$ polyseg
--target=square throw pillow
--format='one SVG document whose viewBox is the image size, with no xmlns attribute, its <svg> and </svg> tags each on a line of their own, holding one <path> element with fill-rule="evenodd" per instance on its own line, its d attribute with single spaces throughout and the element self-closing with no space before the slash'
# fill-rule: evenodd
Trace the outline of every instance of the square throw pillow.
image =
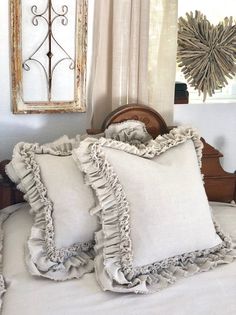
<svg viewBox="0 0 236 315">
<path fill-rule="evenodd" d="M 12 161 L 8 165 L 6 169 L 8 175 L 18 186 L 31 206 L 31 211 L 34 216 L 34 220 L 27 246 L 27 255 L 26 260 L 30 273 L 34 275 L 42 276 L 56 280 L 64 280 L 72 278 L 80 278 L 84 273 L 91 272 L 94 268 L 93 260 L 94 258 L 94 233 L 98 228 L 97 219 L 90 216 L 89 211 L 94 205 L 94 197 L 91 188 L 85 185 L 82 173 L 77 167 L 71 155 L 72 149 L 79 145 L 79 138 L 69 140 L 66 136 L 50 144 L 42 145 L 22 142 L 17 144 L 14 149 Z"/>
<path fill-rule="evenodd" d="M 213 222 L 200 171 L 202 146 L 199 136 L 191 129 L 175 128 L 168 134 L 158 137 L 146 146 L 141 148 L 117 141 L 102 138 L 98 140 L 86 139 L 73 152 L 73 157 L 86 175 L 86 180 L 95 191 L 99 204 L 90 212 L 97 215 L 102 224 L 102 229 L 96 233 L 96 248 L 95 268 L 98 281 L 103 289 L 120 292 L 146 293 L 160 290 L 180 278 L 211 269 L 220 264 L 232 261 L 235 254 L 232 249 L 230 239 L 222 232 L 217 224 Z"/>
<path fill-rule="evenodd" d="M 12 161 L 8 164 L 6 171 L 11 180 L 17 184 L 18 189 L 25 193 L 25 198 L 31 206 L 31 210 L 35 218 L 28 243 L 26 261 L 31 274 L 42 276 L 56 280 L 64 280 L 72 278 L 79 278 L 85 273 L 92 271 L 94 267 L 93 263 L 94 253 L 94 233 L 98 228 L 98 222 L 96 218 L 89 215 L 89 210 L 94 207 L 94 197 L 91 188 L 84 184 L 84 180 L 81 172 L 77 167 L 71 155 L 72 149 L 78 146 L 82 137 L 78 135 L 73 139 L 64 136 L 51 143 L 42 145 L 22 142 L 16 145 L 13 155 Z M 129 121 L 122 123 L 113 125 L 108 127 L 106 137 L 122 137 L 123 140 L 140 143 L 144 139 L 150 138 L 145 129 L 143 123 L 136 121 Z M 93 137 L 98 138 L 105 134 L 100 134 Z M 123 134 L 129 135 L 124 138 Z"/>
</svg>

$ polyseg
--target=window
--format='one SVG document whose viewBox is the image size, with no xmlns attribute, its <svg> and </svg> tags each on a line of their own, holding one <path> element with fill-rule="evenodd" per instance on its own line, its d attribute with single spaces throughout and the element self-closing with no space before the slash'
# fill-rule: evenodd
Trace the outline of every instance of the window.
<svg viewBox="0 0 236 315">
<path fill-rule="evenodd" d="M 87 0 L 74 0 L 70 1 L 60 0 L 56 1 L 50 0 L 37 2 L 26 0 L 19 1 L 11 0 L 11 25 L 12 87 L 13 109 L 13 113 L 56 112 L 77 112 L 85 110 L 86 55 L 87 35 Z"/>
</svg>

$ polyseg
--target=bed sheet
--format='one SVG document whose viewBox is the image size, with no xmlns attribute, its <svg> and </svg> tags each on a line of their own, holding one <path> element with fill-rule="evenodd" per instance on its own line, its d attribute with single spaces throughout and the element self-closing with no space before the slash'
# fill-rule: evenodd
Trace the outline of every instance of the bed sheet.
<svg viewBox="0 0 236 315">
<path fill-rule="evenodd" d="M 196 275 L 182 280 L 160 292 L 148 295 L 122 294 L 102 291 L 96 281 L 94 273 L 88 274 L 81 279 L 76 279 L 63 282 L 56 282 L 42 278 L 32 277 L 27 271 L 24 260 L 24 248 L 32 223 L 32 218 L 27 204 L 21 204 L 17 212 L 13 213 L 4 224 L 4 256 L 3 273 L 7 283 L 7 290 L 3 298 L 2 315 L 89 315 L 93 314 L 100 315 L 110 314 L 115 315 L 188 315 L 236 315 L 236 262 L 222 266 L 212 271 Z M 224 230 L 232 235 L 236 241 L 236 207 L 213 203 L 215 216 Z"/>
</svg>

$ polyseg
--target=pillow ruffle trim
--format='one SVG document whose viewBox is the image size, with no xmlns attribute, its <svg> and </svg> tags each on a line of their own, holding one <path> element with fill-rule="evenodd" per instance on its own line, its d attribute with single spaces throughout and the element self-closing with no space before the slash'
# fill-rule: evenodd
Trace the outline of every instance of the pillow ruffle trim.
<svg viewBox="0 0 236 315">
<path fill-rule="evenodd" d="M 123 292 L 148 293 L 158 291 L 175 282 L 177 279 L 189 276 L 199 272 L 207 271 L 215 268 L 220 264 L 225 264 L 231 262 L 236 256 L 236 247 L 226 235 L 220 230 L 219 226 L 215 223 L 216 232 L 222 240 L 222 243 L 212 248 L 193 252 L 173 257 L 145 266 L 133 268 L 132 261 L 132 242 L 130 237 L 129 214 L 129 205 L 125 194 L 117 176 L 109 163 L 106 159 L 101 146 L 110 147 L 143 157 L 151 158 L 161 154 L 170 148 L 185 142 L 190 139 L 193 141 L 198 159 L 199 166 L 201 166 L 202 144 L 198 135 L 192 128 L 174 128 L 169 134 L 159 136 L 153 140 L 144 148 L 138 148 L 129 144 L 102 138 L 97 141 L 93 139 L 88 139 L 82 142 L 78 150 L 74 150 L 73 156 L 79 166 L 85 173 L 88 184 L 92 186 L 96 193 L 99 203 L 90 213 L 97 215 L 102 223 L 103 229 L 96 233 L 96 249 L 95 268 L 98 281 L 104 290 Z"/>
<path fill-rule="evenodd" d="M 136 120 L 128 120 L 118 123 L 114 123 L 108 126 L 108 128 L 104 131 L 105 135 L 105 138 L 109 138 L 115 140 L 125 142 L 133 145 L 140 146 L 148 143 L 152 138 L 150 134 L 148 133 L 145 125 L 143 122 Z"/>
<path fill-rule="evenodd" d="M 28 242 L 26 261 L 28 267 L 31 274 L 46 277 L 55 280 L 63 280 L 81 277 L 84 273 L 91 272 L 94 268 L 93 260 L 94 258 L 94 240 L 74 244 L 68 247 L 59 249 L 55 247 L 55 234 L 52 215 L 53 209 L 53 204 L 47 195 L 47 190 L 41 179 L 40 168 L 35 159 L 35 154 L 48 154 L 60 156 L 66 156 L 71 155 L 71 152 L 74 147 L 74 143 L 66 143 L 61 145 L 41 146 L 38 144 L 30 144 L 21 142 L 15 147 L 12 160 L 6 169 L 8 174 L 11 179 L 18 183 L 18 188 L 25 193 L 24 198 L 31 204 L 31 211 L 34 215 L 34 222 Z M 15 171 L 14 176 L 12 176 L 12 169 Z"/>
</svg>

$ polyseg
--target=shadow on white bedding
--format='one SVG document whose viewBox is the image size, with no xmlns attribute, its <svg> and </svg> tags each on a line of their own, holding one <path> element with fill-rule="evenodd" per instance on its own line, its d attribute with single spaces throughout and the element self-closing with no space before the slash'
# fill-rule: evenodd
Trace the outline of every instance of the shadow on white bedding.
<svg viewBox="0 0 236 315">
<path fill-rule="evenodd" d="M 18 211 L 11 215 L 4 224 L 4 256 L 3 273 L 7 283 L 7 291 L 3 298 L 2 315 L 104 315 L 108 314 L 117 315 L 191 315 L 236 315 L 236 262 L 218 268 L 213 271 L 196 275 L 182 280 L 174 285 L 158 293 L 146 295 L 120 294 L 102 291 L 96 282 L 94 273 L 88 274 L 79 280 L 75 279 L 63 282 L 56 282 L 42 278 L 32 277 L 27 271 L 24 261 L 24 247 L 32 225 L 32 221 L 27 204 L 23 204 Z M 222 228 L 236 239 L 236 207 L 229 206 L 224 204 L 213 204 L 215 216 Z"/>
</svg>

